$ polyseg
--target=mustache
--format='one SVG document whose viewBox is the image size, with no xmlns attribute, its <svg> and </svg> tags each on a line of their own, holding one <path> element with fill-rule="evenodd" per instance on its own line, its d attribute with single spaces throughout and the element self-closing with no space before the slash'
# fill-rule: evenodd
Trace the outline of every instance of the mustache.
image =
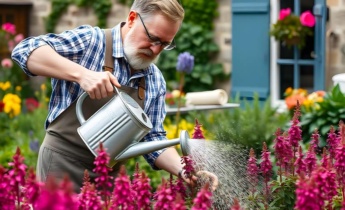
<svg viewBox="0 0 345 210">
<path fill-rule="evenodd" d="M 151 57 L 152 55 L 153 57 L 153 52 L 149 49 L 140 49 L 139 48 L 138 53 L 142 53 L 146 55 Z"/>
</svg>

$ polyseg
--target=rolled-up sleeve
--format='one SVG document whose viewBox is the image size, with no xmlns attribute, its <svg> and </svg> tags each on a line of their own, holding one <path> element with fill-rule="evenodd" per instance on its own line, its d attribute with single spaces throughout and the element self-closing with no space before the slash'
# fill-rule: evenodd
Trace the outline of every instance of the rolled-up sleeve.
<svg viewBox="0 0 345 210">
<path fill-rule="evenodd" d="M 27 75 L 32 76 L 37 76 L 30 72 L 27 66 L 27 62 L 29 57 L 33 51 L 42 46 L 47 45 L 53 48 L 56 52 L 65 57 L 73 61 L 78 62 L 83 55 L 87 45 L 90 41 L 93 32 L 92 27 L 87 25 L 83 25 L 73 30 L 68 30 L 63 32 L 59 34 L 54 34 L 50 33 L 48 34 L 35 37 L 29 37 L 23 40 L 13 49 L 11 57 L 23 70 Z"/>
</svg>

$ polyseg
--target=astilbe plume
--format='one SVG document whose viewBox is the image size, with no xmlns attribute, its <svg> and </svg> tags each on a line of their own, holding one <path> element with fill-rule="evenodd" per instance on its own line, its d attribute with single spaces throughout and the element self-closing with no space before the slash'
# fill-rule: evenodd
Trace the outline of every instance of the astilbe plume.
<svg viewBox="0 0 345 210">
<path fill-rule="evenodd" d="M 328 134 L 327 141 L 328 148 L 330 155 L 331 163 L 333 164 L 334 159 L 336 154 L 336 148 L 338 147 L 339 143 L 339 139 L 337 135 L 333 126 L 332 125 Z"/>
<path fill-rule="evenodd" d="M 268 189 L 268 187 L 267 185 L 271 177 L 272 171 L 272 163 L 270 159 L 270 152 L 268 151 L 266 143 L 264 141 L 263 146 L 261 157 L 260 169 L 262 174 L 264 178 L 264 180 L 266 184 L 266 189 Z"/>
<path fill-rule="evenodd" d="M 302 131 L 299 124 L 300 110 L 300 105 L 298 101 L 297 100 L 297 104 L 294 111 L 294 115 L 292 120 L 292 124 L 288 131 L 290 143 L 291 143 L 292 147 L 294 147 L 294 151 L 295 153 L 299 145 L 299 141 L 303 140 L 302 139 Z"/>
<path fill-rule="evenodd" d="M 281 134 L 281 132 L 280 128 L 278 128 L 275 133 L 276 137 L 274 140 L 274 144 L 273 148 L 275 149 L 275 155 L 277 159 L 277 161 L 276 165 L 280 167 L 280 171 L 281 173 L 283 168 L 284 169 L 287 171 L 292 158 L 293 158 L 293 152 L 291 149 L 291 145 L 286 136 Z"/>
<path fill-rule="evenodd" d="M 237 198 L 235 198 L 233 204 L 234 205 L 232 205 L 230 210 L 241 210 L 241 207 L 239 202 Z"/>
<path fill-rule="evenodd" d="M 181 199 L 185 200 L 185 199 L 187 196 L 187 190 L 183 180 L 181 177 L 178 177 L 176 180 L 175 186 L 175 190 L 177 194 L 180 194 L 181 198 Z"/>
<path fill-rule="evenodd" d="M 78 209 L 79 201 L 77 196 L 78 195 L 73 192 L 73 183 L 72 183 L 67 175 L 65 175 L 60 185 L 59 193 L 61 198 L 60 199 L 60 205 L 64 207 L 62 209 L 76 210 Z"/>
<path fill-rule="evenodd" d="M 330 156 L 327 152 L 327 150 L 324 146 L 322 156 L 320 162 L 322 167 L 326 168 L 330 168 L 332 166 L 331 163 Z"/>
<path fill-rule="evenodd" d="M 180 193 L 177 193 L 175 199 L 174 203 L 175 203 L 172 209 L 173 210 L 187 210 L 185 203 L 185 201 L 182 197 Z"/>
<path fill-rule="evenodd" d="M 108 206 L 109 198 L 111 194 L 112 193 L 108 190 L 112 188 L 112 182 L 110 181 L 114 178 L 111 176 L 109 176 L 109 172 L 113 169 L 107 166 L 109 162 L 110 158 L 106 151 L 105 147 L 104 149 L 102 142 L 100 145 L 97 151 L 98 154 L 94 161 L 95 168 L 92 170 L 98 175 L 95 179 L 96 186 L 99 190 L 100 195 L 102 196 L 105 203 L 105 206 Z"/>
<path fill-rule="evenodd" d="M 327 169 L 323 167 L 320 167 L 314 171 L 312 175 L 312 179 L 314 179 L 317 187 L 319 188 L 321 195 L 321 196 L 324 201 L 328 201 L 328 204 L 330 208 L 332 205 L 332 199 L 336 194 L 337 196 L 337 187 L 336 176 L 335 172 L 331 169 Z"/>
<path fill-rule="evenodd" d="M 91 184 L 89 174 L 87 170 L 84 171 L 83 186 L 79 195 L 79 210 L 102 210 L 102 201 L 100 196 L 99 196 L 94 184 Z"/>
<path fill-rule="evenodd" d="M 195 172 L 194 163 L 191 157 L 187 155 L 188 156 L 182 156 L 181 159 L 181 163 L 183 164 L 184 174 L 187 178 L 191 179 L 192 176 Z"/>
<path fill-rule="evenodd" d="M 150 200 L 152 195 L 151 191 L 152 189 L 150 185 L 150 180 L 147 176 L 145 172 L 143 171 L 137 183 L 136 190 L 135 188 L 136 193 L 136 197 L 137 209 L 146 210 L 150 210 Z"/>
<path fill-rule="evenodd" d="M 318 147 L 319 140 L 320 136 L 318 131 L 319 130 L 315 129 L 312 135 L 312 140 L 310 145 L 314 150 L 315 152 Z"/>
<path fill-rule="evenodd" d="M 10 193 L 14 192 L 17 202 L 18 205 L 22 202 L 23 196 L 20 189 L 22 187 L 25 185 L 25 178 L 27 166 L 24 163 L 24 158 L 21 154 L 19 147 L 17 147 L 16 152 L 13 157 L 13 162 L 9 162 L 8 164 L 11 168 L 8 173 L 9 178 L 9 182 L 11 189 Z"/>
<path fill-rule="evenodd" d="M 13 193 L 11 193 L 11 191 L 10 180 L 6 170 L 3 166 L 0 165 L 0 205 L 2 209 L 3 210 L 11 210 L 15 209 L 15 197 Z"/>
<path fill-rule="evenodd" d="M 44 184 L 36 181 L 36 175 L 33 168 L 29 168 L 25 186 L 24 191 L 24 193 L 28 203 L 32 204 L 33 208 L 35 209 L 37 201 L 38 202 L 39 202 L 38 198 L 40 194 L 40 189 Z"/>
<path fill-rule="evenodd" d="M 320 189 L 318 188 L 316 183 L 314 179 L 308 179 L 308 180 L 303 176 L 302 175 L 296 184 L 297 186 L 295 193 L 296 191 L 296 199 L 295 208 L 298 210 L 321 210 L 324 205 L 324 201 L 322 199 Z"/>
<path fill-rule="evenodd" d="M 194 133 L 192 134 L 192 138 L 195 139 L 205 139 L 205 137 L 204 137 L 202 129 L 201 130 L 202 124 L 199 124 L 198 120 L 196 118 L 195 120 Z"/>
<path fill-rule="evenodd" d="M 338 182 L 338 183 L 342 191 L 344 201 L 345 193 L 345 151 L 345 127 L 343 123 L 340 123 L 340 130 L 341 140 L 336 150 L 334 168 L 335 166 Z"/>
<path fill-rule="evenodd" d="M 305 160 L 304 160 L 306 165 L 307 171 L 307 173 L 309 176 L 316 167 L 317 165 L 317 159 L 313 146 L 312 148 L 311 144 L 306 154 Z"/>
<path fill-rule="evenodd" d="M 163 179 L 161 184 L 158 188 L 156 192 L 156 201 L 154 205 L 154 209 L 157 210 L 169 210 L 173 208 L 174 204 L 175 196 L 174 198 L 173 193 L 167 182 Z"/>
<path fill-rule="evenodd" d="M 134 201 L 133 192 L 131 186 L 131 182 L 129 177 L 126 173 L 126 170 L 124 165 L 120 166 L 120 170 L 119 174 L 116 178 L 114 183 L 114 187 L 112 201 L 112 207 L 116 209 L 117 208 L 129 210 L 135 209 L 134 206 Z"/>
<path fill-rule="evenodd" d="M 249 159 L 247 165 L 247 170 L 248 180 L 251 185 L 251 188 L 250 190 L 253 194 L 256 190 L 256 187 L 258 183 L 258 177 L 259 169 L 257 164 L 257 160 L 255 156 L 255 153 L 253 148 L 250 149 Z"/>
<path fill-rule="evenodd" d="M 209 183 L 206 183 L 200 190 L 197 195 L 193 200 L 193 205 L 191 210 L 207 210 L 211 208 L 212 204 L 212 193 L 209 189 Z"/>
<path fill-rule="evenodd" d="M 294 165 L 296 169 L 296 173 L 301 176 L 306 175 L 307 169 L 304 159 L 304 155 L 302 149 L 301 145 L 300 147 L 299 145 L 298 151 L 298 155 L 296 160 L 294 164 Z"/>
</svg>

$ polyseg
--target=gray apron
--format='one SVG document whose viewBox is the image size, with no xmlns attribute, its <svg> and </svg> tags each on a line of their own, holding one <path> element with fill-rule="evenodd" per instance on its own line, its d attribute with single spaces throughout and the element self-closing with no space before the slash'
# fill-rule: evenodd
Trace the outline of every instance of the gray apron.
<svg viewBox="0 0 345 210">
<path fill-rule="evenodd" d="M 39 180 L 45 182 L 49 176 L 54 176 L 54 179 L 61 180 L 66 174 L 74 185 L 74 191 L 79 193 L 83 181 L 84 171 L 88 170 L 91 180 L 98 176 L 92 171 L 95 167 L 94 163 L 95 157 L 77 133 L 77 129 L 80 125 L 80 124 L 76 116 L 76 100 L 48 126 L 44 140 L 40 148 L 36 173 Z M 84 102 L 82 107 L 85 119 L 87 119 L 111 98 L 110 97 L 99 100 L 91 100 L 88 96 Z M 144 101 L 139 99 L 137 89 L 129 87 L 122 86 L 121 89 L 132 97 L 143 109 Z M 112 169 L 109 175 L 115 177 L 117 174 L 120 166 L 126 162 L 121 161 L 117 163 Z"/>
</svg>

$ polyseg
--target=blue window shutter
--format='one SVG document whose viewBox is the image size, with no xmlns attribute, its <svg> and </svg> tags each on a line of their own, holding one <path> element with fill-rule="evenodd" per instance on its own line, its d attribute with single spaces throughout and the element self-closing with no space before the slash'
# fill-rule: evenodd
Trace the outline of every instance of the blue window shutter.
<svg viewBox="0 0 345 210">
<path fill-rule="evenodd" d="M 232 97 L 235 97 L 238 93 L 242 99 L 251 100 L 256 92 L 261 100 L 265 100 L 269 96 L 270 82 L 270 37 L 269 33 L 270 27 L 270 0 L 232 0 L 232 73 L 231 82 L 232 86 L 231 91 Z"/>
</svg>

